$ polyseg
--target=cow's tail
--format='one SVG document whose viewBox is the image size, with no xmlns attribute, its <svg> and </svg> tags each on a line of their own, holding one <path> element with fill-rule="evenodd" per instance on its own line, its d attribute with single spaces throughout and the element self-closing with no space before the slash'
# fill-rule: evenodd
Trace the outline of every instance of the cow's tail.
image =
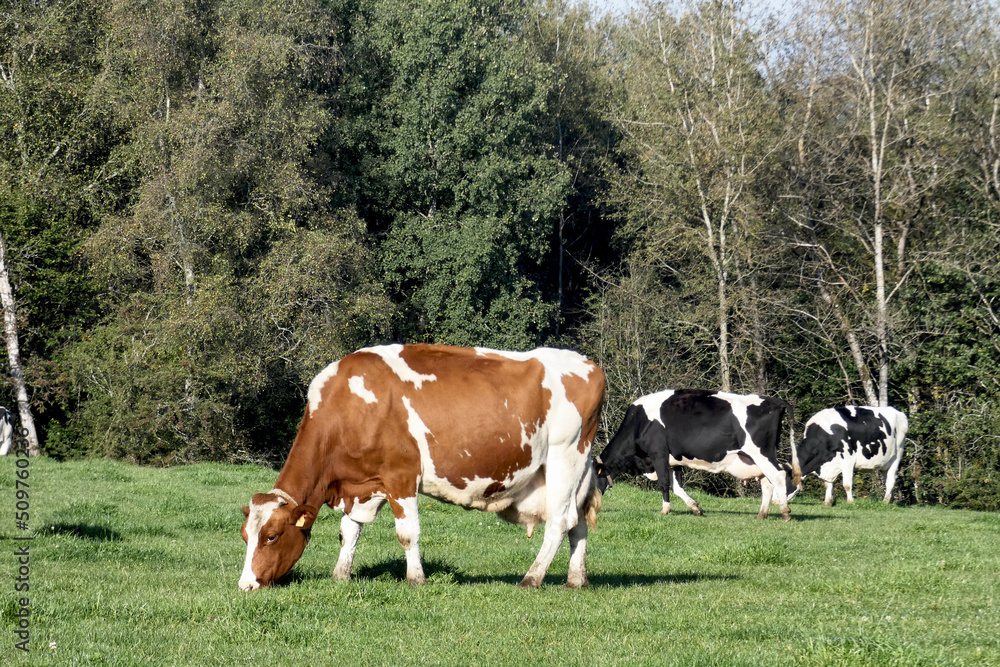
<svg viewBox="0 0 1000 667">
<path fill-rule="evenodd" d="M 801 482 L 802 476 L 800 463 L 798 457 L 797 449 L 794 431 L 794 410 L 792 406 L 786 402 L 787 415 L 788 413 L 790 441 L 792 473 L 792 481 L 793 485 L 798 486 Z"/>
<path fill-rule="evenodd" d="M 602 506 L 603 497 L 597 486 L 596 477 L 593 473 L 591 467 L 591 471 L 588 476 L 588 490 L 583 503 L 580 509 L 581 513 L 585 518 L 588 525 L 591 530 L 596 529 L 597 520 L 597 516 Z"/>
</svg>

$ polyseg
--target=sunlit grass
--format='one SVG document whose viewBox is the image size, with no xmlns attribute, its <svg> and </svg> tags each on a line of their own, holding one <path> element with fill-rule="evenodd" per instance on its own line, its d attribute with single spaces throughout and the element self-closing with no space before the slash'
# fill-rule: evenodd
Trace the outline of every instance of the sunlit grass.
<svg viewBox="0 0 1000 667">
<path fill-rule="evenodd" d="M 339 515 L 324 509 L 314 529 L 313 540 L 285 585 L 249 594 L 236 590 L 243 556 L 240 509 L 253 492 L 268 490 L 277 474 L 263 468 L 214 465 L 151 469 L 104 461 L 61 463 L 42 459 L 31 461 L 31 525 L 38 535 L 31 543 L 31 655 L 14 650 L 17 596 L 8 582 L 2 600 L 0 664 L 334 664 L 338 665 L 443 664 L 875 665 L 1000 664 L 1000 614 L 997 603 L 1000 566 L 1000 515 L 928 507 L 898 507 L 867 500 L 825 508 L 818 500 L 797 498 L 792 504 L 793 522 L 755 520 L 759 501 L 696 495 L 707 516 L 696 518 L 682 507 L 663 518 L 657 494 L 618 484 L 609 495 L 589 542 L 590 589 L 564 590 L 568 553 L 564 544 L 541 591 L 522 591 L 515 586 L 538 552 L 541 529 L 532 537 L 492 516 L 422 499 L 422 545 L 428 584 L 414 589 L 406 584 L 403 557 L 388 510 L 362 534 L 352 583 L 335 582 L 329 577 L 338 552 Z M 1 577 L 13 583 L 15 526 L 9 517 L 2 525 Z M 12 518 L 14 459 L 0 460 L 0 507 Z"/>
</svg>

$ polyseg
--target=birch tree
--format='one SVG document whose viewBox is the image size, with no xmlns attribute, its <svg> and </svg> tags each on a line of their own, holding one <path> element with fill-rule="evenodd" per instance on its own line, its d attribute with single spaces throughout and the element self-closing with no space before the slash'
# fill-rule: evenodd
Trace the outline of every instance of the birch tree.
<svg viewBox="0 0 1000 667">
<path fill-rule="evenodd" d="M 796 189 L 788 195 L 802 205 L 788 214 L 797 227 L 798 247 L 804 251 L 803 275 L 816 296 L 816 307 L 830 313 L 849 352 L 853 372 L 844 371 L 848 394 L 856 377 L 869 404 L 885 405 L 889 403 L 891 360 L 905 326 L 896 316 L 892 303 L 913 271 L 912 238 L 933 223 L 947 220 L 937 195 L 956 173 L 957 166 L 948 148 L 954 134 L 948 130 L 955 97 L 956 72 L 949 59 L 950 50 L 961 44 L 968 10 L 957 3 L 937 0 L 901 0 L 885 3 L 866 0 L 830 0 L 802 5 L 792 42 L 803 45 L 785 79 L 794 82 L 801 94 L 791 130 L 795 155 Z M 825 319 L 817 311 L 816 322 Z"/>
<path fill-rule="evenodd" d="M 678 19 L 668 15 L 660 5 L 653 14 L 629 24 L 628 41 L 631 56 L 626 77 L 627 101 L 618 120 L 633 144 L 641 165 L 634 172 L 641 205 L 633 213 L 644 218 L 641 236 L 651 261 L 678 260 L 693 249 L 708 264 L 712 289 L 704 297 L 712 304 L 718 386 L 727 391 L 734 388 L 734 346 L 752 348 L 752 384 L 763 390 L 764 343 L 760 320 L 759 277 L 766 264 L 767 251 L 762 229 L 766 216 L 766 184 L 774 158 L 772 139 L 775 112 L 760 69 L 763 58 L 742 2 L 729 0 L 700 3 Z M 697 261 L 683 266 L 673 264 L 677 281 L 692 284 L 701 270 Z M 739 342 L 733 337 L 736 325 L 741 329 Z"/>
<path fill-rule="evenodd" d="M 40 453 L 39 441 L 36 431 L 21 363 L 15 303 L 6 262 L 5 244 L 2 230 L 0 230 L 0 305 L 3 311 L 4 333 L 9 362 L 11 380 L 14 386 L 21 427 L 27 431 L 28 451 L 30 455 L 36 455 Z"/>
</svg>

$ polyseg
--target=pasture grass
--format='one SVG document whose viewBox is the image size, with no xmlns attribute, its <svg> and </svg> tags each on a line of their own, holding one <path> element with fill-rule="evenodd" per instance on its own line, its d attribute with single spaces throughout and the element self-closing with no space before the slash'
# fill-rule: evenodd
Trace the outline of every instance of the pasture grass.
<svg viewBox="0 0 1000 667">
<path fill-rule="evenodd" d="M 541 546 L 541 526 L 529 540 L 523 528 L 499 522 L 495 516 L 421 499 L 422 548 L 428 584 L 413 589 L 405 583 L 405 566 L 388 509 L 362 534 L 352 582 L 334 582 L 329 578 L 338 553 L 339 514 L 323 509 L 305 554 L 283 585 L 249 594 L 236 590 L 244 554 L 240 510 L 253 492 L 269 490 L 277 473 L 261 467 L 204 464 L 166 469 L 143 468 L 110 461 L 55 462 L 44 458 L 31 460 L 30 624 L 30 655 L 15 650 L 18 600 L 14 587 L 18 530 L 14 524 L 14 458 L 0 459 L 0 536 L 0 664 L 172 665 L 181 664 L 468 665 L 554 664 L 563 665 L 1000 665 L 1000 515 L 931 507 L 898 507 L 864 499 L 825 509 L 819 499 L 795 498 L 792 522 L 755 520 L 759 500 L 693 494 L 707 514 L 696 518 L 680 502 L 672 515 L 660 516 L 658 494 L 619 484 L 607 497 L 588 548 L 589 589 L 564 590 L 568 553 L 565 542 L 541 590 L 520 590 L 516 586 Z"/>
</svg>

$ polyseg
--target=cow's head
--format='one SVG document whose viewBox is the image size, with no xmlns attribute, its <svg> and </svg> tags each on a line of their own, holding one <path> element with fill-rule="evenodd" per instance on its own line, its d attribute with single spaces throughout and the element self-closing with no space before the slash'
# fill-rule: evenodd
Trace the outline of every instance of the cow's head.
<svg viewBox="0 0 1000 667">
<path fill-rule="evenodd" d="M 317 514 L 316 509 L 308 505 L 291 505 L 283 498 L 273 493 L 253 495 L 249 506 L 242 507 L 245 518 L 241 531 L 242 536 L 247 545 L 246 557 L 238 588 L 248 591 L 267 586 L 287 574 L 300 557 L 310 537 L 310 531 Z"/>
<path fill-rule="evenodd" d="M 602 495 L 606 493 L 613 485 L 611 476 L 605 467 L 599 455 L 593 462 L 593 470 L 596 477 L 597 486 Z"/>
</svg>

